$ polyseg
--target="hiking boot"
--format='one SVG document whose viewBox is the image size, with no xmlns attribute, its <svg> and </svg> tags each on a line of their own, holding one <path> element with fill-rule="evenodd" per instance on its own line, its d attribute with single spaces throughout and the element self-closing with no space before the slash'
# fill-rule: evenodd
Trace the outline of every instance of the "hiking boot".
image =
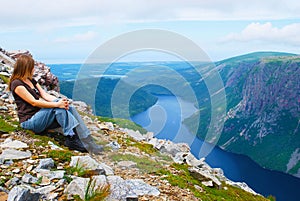
<svg viewBox="0 0 300 201">
<path fill-rule="evenodd" d="M 103 146 L 96 144 L 94 140 L 91 135 L 87 136 L 89 137 L 83 138 L 81 140 L 83 144 L 89 152 L 91 152 L 95 154 L 101 154 L 99 153 L 103 152 L 104 148 L 103 150 Z"/>
<path fill-rule="evenodd" d="M 72 135 L 74 136 L 66 136 L 66 141 L 65 139 L 64 145 L 70 149 L 71 150 L 76 150 L 82 152 L 87 152 L 87 150 L 77 135 Z"/>
</svg>

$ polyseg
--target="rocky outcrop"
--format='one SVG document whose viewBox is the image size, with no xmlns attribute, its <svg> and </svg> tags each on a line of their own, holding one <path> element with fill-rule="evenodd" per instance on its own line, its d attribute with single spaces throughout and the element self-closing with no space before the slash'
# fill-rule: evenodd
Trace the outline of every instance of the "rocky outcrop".
<svg viewBox="0 0 300 201">
<path fill-rule="evenodd" d="M 59 92 L 59 82 L 57 77 L 51 73 L 50 68 L 43 63 L 41 62 L 35 61 L 35 68 L 34 75 L 33 77 L 37 80 L 39 84 L 48 90 L 53 90 L 57 92 Z M 6 51 L 1 48 L 0 49 L 0 61 L 1 74 L 6 73 L 6 75 L 9 75 L 12 71 L 12 67 L 14 64 L 16 59 L 21 55 L 27 55 L 32 56 L 28 50 L 8 51 Z"/>
</svg>

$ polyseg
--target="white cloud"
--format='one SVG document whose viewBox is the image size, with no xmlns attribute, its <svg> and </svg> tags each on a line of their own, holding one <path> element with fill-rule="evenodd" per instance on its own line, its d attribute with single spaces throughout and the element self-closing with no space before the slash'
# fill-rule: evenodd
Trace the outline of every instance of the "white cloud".
<svg viewBox="0 0 300 201">
<path fill-rule="evenodd" d="M 300 23 L 296 23 L 287 25 L 281 28 L 273 26 L 272 23 L 269 22 L 261 24 L 262 23 L 252 23 L 250 24 L 244 29 L 239 33 L 232 33 L 226 36 L 222 39 L 221 38 L 221 42 L 251 42 L 255 41 L 262 42 L 281 44 L 283 43 L 289 45 L 295 46 L 296 45 L 300 45 Z"/>
<path fill-rule="evenodd" d="M 230 20 L 281 19 L 300 18 L 300 5 L 297 0 L 275 0 L 271 1 L 251 0 L 215 0 L 211 1 L 203 0 L 168 0 L 160 1 L 156 0 L 152 1 L 144 0 L 56 0 L 49 1 L 45 0 L 27 0 L 25 1 L 15 0 L 1 2 L 2 9 L 0 13 L 0 29 L 9 28 L 31 29 L 33 27 L 37 29 L 42 26 L 55 26 L 55 24 L 65 25 L 80 26 L 83 24 L 94 24 L 120 22 L 133 22 L 180 20 Z"/>
<path fill-rule="evenodd" d="M 89 31 L 85 33 L 76 34 L 72 36 L 68 37 L 64 37 L 56 38 L 54 41 L 54 42 L 59 43 L 72 43 L 85 42 L 93 40 L 97 35 L 97 33 L 92 31 Z"/>
</svg>

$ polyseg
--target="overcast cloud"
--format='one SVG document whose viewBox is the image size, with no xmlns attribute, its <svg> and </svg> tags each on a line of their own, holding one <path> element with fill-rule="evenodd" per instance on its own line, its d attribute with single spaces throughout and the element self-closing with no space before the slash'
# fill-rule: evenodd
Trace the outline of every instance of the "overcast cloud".
<svg viewBox="0 0 300 201">
<path fill-rule="evenodd" d="M 62 25 L 67 26 L 75 26 L 77 25 L 120 22 L 133 22 L 183 20 L 242 20 L 283 19 L 296 18 L 300 17 L 300 5 L 297 0 L 274 0 L 270 1 L 254 0 L 213 0 L 209 1 L 205 0 L 161 0 L 157 1 L 141 0 L 112 0 L 108 1 L 98 0 L 29 0 L 23 1 L 17 0 L 1 1 L 1 7 L 6 9 L 1 9 L 0 15 L 1 19 L 0 28 L 26 28 L 43 26 L 47 23 L 52 26 Z"/>
<path fill-rule="evenodd" d="M 119 34 L 139 29 L 151 28 L 166 29 L 188 37 L 197 43 L 215 59 L 224 58 L 253 51 L 283 51 L 299 53 L 300 37 L 300 3 L 296 0 L 274 0 L 270 1 L 256 0 L 155 0 L 53 0 L 2 0 L 0 16 L 0 47 L 8 49 L 29 49 L 37 57 L 42 60 L 51 58 L 51 63 L 59 58 L 63 61 L 66 57 L 70 60 L 77 59 L 81 61 L 89 55 L 97 46 Z"/>
</svg>

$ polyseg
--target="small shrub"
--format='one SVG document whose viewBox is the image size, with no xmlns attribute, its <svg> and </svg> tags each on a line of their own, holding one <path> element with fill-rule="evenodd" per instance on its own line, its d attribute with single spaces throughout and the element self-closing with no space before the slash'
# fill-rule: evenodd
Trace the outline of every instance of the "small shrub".
<svg viewBox="0 0 300 201">
<path fill-rule="evenodd" d="M 78 162 L 77 162 L 75 167 L 68 167 L 66 170 L 67 174 L 72 175 L 78 176 L 80 177 L 84 177 L 82 176 L 86 175 L 87 170 L 85 169 L 83 168 L 85 167 L 79 166 Z"/>
<path fill-rule="evenodd" d="M 117 161 L 132 161 L 136 163 L 137 163 L 137 168 L 143 172 L 150 173 L 155 172 L 162 168 L 162 165 L 159 163 L 155 161 L 150 159 L 147 157 L 140 157 L 129 154 L 124 154 L 126 155 L 120 154 L 114 154 L 111 156 L 112 160 Z"/>
<path fill-rule="evenodd" d="M 71 161 L 71 157 L 75 154 L 74 153 L 68 150 L 50 150 L 47 152 L 44 153 L 46 154 L 48 158 L 53 158 L 53 159 L 56 163 L 69 162 Z"/>
<path fill-rule="evenodd" d="M 90 179 L 90 180 L 87 187 L 85 195 L 85 201 L 100 201 L 105 200 L 105 198 L 109 196 L 110 192 L 110 185 L 99 186 L 96 188 L 95 184 L 96 184 L 95 180 Z"/>
<path fill-rule="evenodd" d="M 95 180 L 90 179 L 90 180 L 88 183 L 87 187 L 85 191 L 85 195 L 84 199 L 81 199 L 79 195 L 73 195 L 74 200 L 77 201 L 102 201 L 106 199 L 109 196 L 110 192 L 110 185 L 108 185 L 100 186 L 96 188 L 95 184 Z"/>
</svg>

